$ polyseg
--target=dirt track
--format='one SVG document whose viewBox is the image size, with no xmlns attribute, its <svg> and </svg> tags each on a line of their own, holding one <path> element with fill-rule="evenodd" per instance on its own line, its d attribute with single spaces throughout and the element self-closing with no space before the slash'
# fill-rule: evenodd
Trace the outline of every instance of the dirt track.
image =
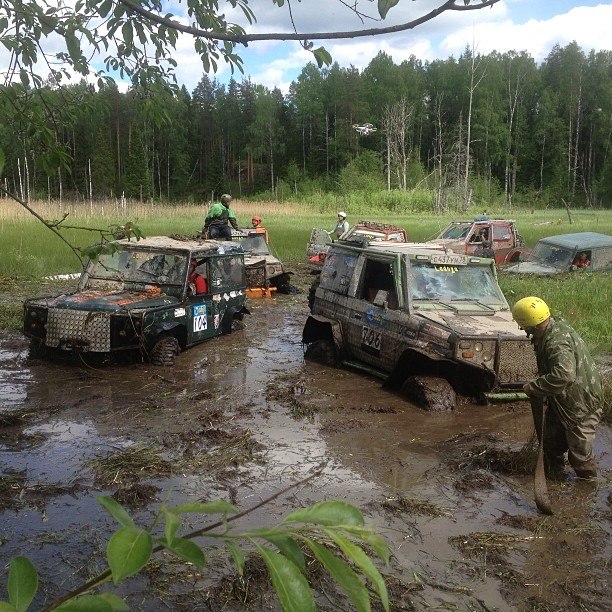
<svg viewBox="0 0 612 612">
<path fill-rule="evenodd" d="M 527 404 L 484 407 L 464 402 L 454 414 L 428 414 L 380 388 L 379 382 L 360 374 L 303 362 L 301 331 L 307 312 L 304 294 L 252 301 L 245 328 L 180 354 L 176 367 L 162 369 L 143 364 L 92 368 L 72 362 L 28 361 L 26 341 L 18 334 L 0 334 L 0 583 L 5 590 L 7 560 L 18 554 L 28 555 L 39 568 L 41 587 L 35 610 L 103 566 L 105 543 L 115 526 L 96 501 L 97 494 L 114 494 L 142 524 L 149 524 L 161 502 L 225 498 L 244 508 L 306 476 L 314 467 L 325 464 L 321 477 L 249 516 L 241 527 L 269 524 L 297 506 L 339 497 L 357 505 L 388 542 L 394 556 L 386 573 L 394 610 L 439 607 L 464 610 L 611 610 L 612 590 L 609 583 L 612 522 L 612 429 L 599 427 L 596 451 L 601 474 L 598 487 L 576 480 L 569 471 L 566 482 L 549 484 L 556 516 L 544 518 L 537 513 L 532 492 L 533 448 L 524 448 L 533 428 Z M 212 550 L 206 576 L 174 564 L 156 564 L 143 576 L 126 582 L 121 590 L 135 610 L 276 609 L 260 567 L 250 563 L 245 582 L 231 581 L 226 556 Z M 317 583 L 319 609 L 336 610 L 349 605 L 325 581 Z M 132 453 L 156 458 L 143 469 L 132 471 L 111 460 Z"/>
</svg>

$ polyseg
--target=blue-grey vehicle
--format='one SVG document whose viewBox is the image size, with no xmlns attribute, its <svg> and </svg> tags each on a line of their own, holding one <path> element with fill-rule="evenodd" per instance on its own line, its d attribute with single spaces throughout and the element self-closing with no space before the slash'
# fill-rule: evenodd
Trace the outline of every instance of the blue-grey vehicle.
<svg viewBox="0 0 612 612">
<path fill-rule="evenodd" d="M 586 271 L 603 271 L 612 269 L 612 236 L 594 232 L 581 232 L 551 236 L 540 240 L 525 260 L 506 269 L 505 272 L 544 275 L 549 275 L 581 270 Z"/>
</svg>

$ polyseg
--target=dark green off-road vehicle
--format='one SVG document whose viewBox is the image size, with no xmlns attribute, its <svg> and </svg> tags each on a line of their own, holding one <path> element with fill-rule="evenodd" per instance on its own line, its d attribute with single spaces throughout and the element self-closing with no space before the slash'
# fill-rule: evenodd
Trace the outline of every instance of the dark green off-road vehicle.
<svg viewBox="0 0 612 612">
<path fill-rule="evenodd" d="M 446 251 L 426 244 L 374 242 L 360 246 L 340 240 L 331 245 L 319 278 L 314 283 L 309 296 L 311 312 L 303 331 L 303 342 L 307 345 L 306 356 L 332 364 L 341 363 L 379 375 L 391 386 L 399 386 L 410 397 L 430 409 L 446 409 L 455 407 L 456 392 L 482 399 L 523 399 L 522 385 L 535 375 L 535 356 L 526 335 L 513 320 L 509 307 L 497 282 L 494 260 Z"/>
<path fill-rule="evenodd" d="M 235 319 L 241 320 L 245 312 L 246 278 L 243 249 L 238 245 L 213 240 L 185 241 L 161 236 L 136 241 L 120 240 L 113 243 L 117 248 L 89 262 L 81 276 L 75 292 L 60 295 L 30 298 L 24 302 L 24 333 L 31 341 L 31 355 L 36 356 L 60 351 L 87 354 L 107 354 L 135 350 L 156 365 L 173 365 L 176 356 L 181 350 L 223 333 L 230 333 Z M 192 260 L 196 266 L 195 270 L 204 280 L 195 285 L 190 280 Z"/>
</svg>

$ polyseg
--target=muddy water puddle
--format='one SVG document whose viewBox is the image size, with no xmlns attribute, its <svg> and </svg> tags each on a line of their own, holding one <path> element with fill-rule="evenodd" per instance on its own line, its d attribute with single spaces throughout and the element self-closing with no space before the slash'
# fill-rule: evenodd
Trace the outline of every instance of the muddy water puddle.
<svg viewBox="0 0 612 612">
<path fill-rule="evenodd" d="M 304 363 L 300 338 L 306 314 L 303 295 L 252 301 L 252 312 L 243 329 L 181 353 L 174 368 L 155 368 L 146 363 L 92 368 L 79 363 L 28 361 L 25 342 L 17 335 L 0 335 L 0 557 L 3 569 L 15 554 L 29 555 L 42 575 L 39 608 L 101 566 L 105 543 L 116 527 L 96 501 L 97 494 L 115 494 L 138 521 L 149 525 L 161 503 L 224 498 L 245 509 L 320 468 L 320 476 L 249 515 L 239 527 L 270 524 L 298 506 L 338 498 L 356 504 L 388 542 L 394 555 L 386 572 L 395 610 L 440 607 L 456 609 L 609 609 L 612 604 L 606 559 L 610 556 L 612 445 L 610 427 L 600 426 L 596 451 L 602 474 L 597 488 L 570 478 L 566 482 L 548 484 L 557 515 L 545 519 L 534 509 L 529 449 L 520 455 L 532 432 L 530 410 L 523 403 L 485 407 L 465 402 L 454 414 L 428 414 L 380 387 L 379 381 L 357 373 Z M 121 587 L 133 609 L 262 609 L 275 606 L 269 596 L 240 601 L 218 598 L 214 580 L 227 580 L 227 563 L 213 550 L 209 579 L 196 580 L 181 567 L 150 573 Z M 331 600 L 319 599 L 321 609 L 337 609 L 347 603 L 331 591 Z M 129 456 L 133 464 L 126 466 L 118 460 Z"/>
</svg>

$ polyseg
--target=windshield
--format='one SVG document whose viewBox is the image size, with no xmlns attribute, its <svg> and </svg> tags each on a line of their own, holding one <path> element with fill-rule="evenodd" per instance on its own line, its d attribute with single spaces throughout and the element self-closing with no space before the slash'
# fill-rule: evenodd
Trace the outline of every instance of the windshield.
<svg viewBox="0 0 612 612">
<path fill-rule="evenodd" d="M 572 262 L 573 251 L 566 248 L 560 247 L 542 242 L 538 242 L 534 248 L 529 258 L 529 259 L 541 262 L 556 268 L 569 268 Z"/>
<path fill-rule="evenodd" d="M 168 254 L 157 254 L 149 251 L 121 250 L 110 254 L 102 254 L 89 271 L 89 278 L 115 281 L 132 282 L 149 284 L 160 283 L 175 285 L 182 285 L 186 271 L 187 259 L 186 255 Z"/>
<path fill-rule="evenodd" d="M 466 238 L 472 226 L 471 222 L 464 224 L 453 224 L 446 228 L 438 238 L 445 239 L 460 240 Z"/>
<path fill-rule="evenodd" d="M 265 236 L 262 232 L 261 234 L 252 234 L 243 238 L 239 238 L 239 241 L 245 253 L 257 255 L 270 255 L 270 250 L 265 240 Z"/>
<path fill-rule="evenodd" d="M 442 301 L 457 301 L 462 300 L 475 301 L 488 305 L 495 305 L 506 306 L 505 300 L 489 266 L 466 266 L 436 265 L 429 263 L 413 263 L 411 267 L 412 274 L 411 291 L 413 300 Z"/>
</svg>

